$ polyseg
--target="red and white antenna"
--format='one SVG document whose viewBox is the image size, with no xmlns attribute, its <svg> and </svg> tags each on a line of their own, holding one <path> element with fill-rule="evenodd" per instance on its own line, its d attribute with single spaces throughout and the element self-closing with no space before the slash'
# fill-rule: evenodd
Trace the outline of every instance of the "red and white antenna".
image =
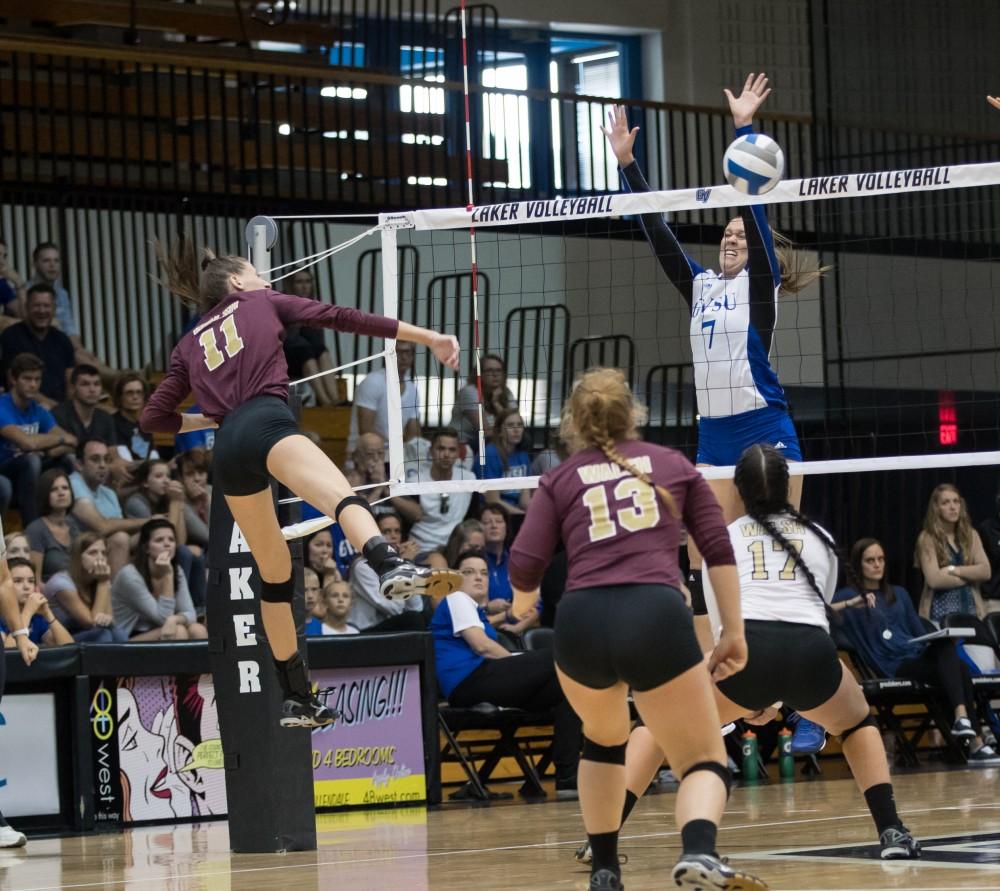
<svg viewBox="0 0 1000 891">
<path fill-rule="evenodd" d="M 479 425 L 478 435 L 480 464 L 485 465 L 485 442 L 483 396 L 481 369 L 481 347 L 478 292 L 478 274 L 475 227 L 470 225 L 469 233 L 471 257 L 471 282 L 473 309 L 473 344 L 478 404 Z M 466 171 L 467 189 L 467 210 L 471 212 L 474 206 L 472 154 L 471 113 L 468 66 L 468 46 L 466 0 L 461 0 L 460 7 L 461 36 L 465 122 Z"/>
</svg>

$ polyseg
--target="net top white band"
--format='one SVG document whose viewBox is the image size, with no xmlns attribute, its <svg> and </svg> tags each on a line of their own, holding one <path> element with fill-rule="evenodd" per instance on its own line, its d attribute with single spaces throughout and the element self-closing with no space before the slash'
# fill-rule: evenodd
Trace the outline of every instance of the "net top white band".
<svg viewBox="0 0 1000 891">
<path fill-rule="evenodd" d="M 1000 185 L 1000 162 L 835 175 L 783 181 L 765 195 L 745 195 L 728 185 L 638 193 L 615 193 L 592 196 L 512 202 L 464 208 L 443 208 L 379 214 L 379 224 L 383 229 L 410 228 L 418 230 L 449 229 L 482 226 L 502 226 L 651 213 L 664 213 L 759 204 L 794 203 L 808 201 Z"/>
<path fill-rule="evenodd" d="M 789 462 L 789 475 L 794 476 L 885 471 L 896 471 L 973 466 L 1000 466 L 1000 451 L 952 453 L 796 462 Z M 540 476 L 474 480 L 410 482 L 390 484 L 391 496 L 416 496 L 429 493 L 440 494 L 474 491 L 515 490 L 538 488 Z M 733 478 L 735 466 L 701 466 L 697 468 L 706 479 L 722 479 Z"/>
</svg>

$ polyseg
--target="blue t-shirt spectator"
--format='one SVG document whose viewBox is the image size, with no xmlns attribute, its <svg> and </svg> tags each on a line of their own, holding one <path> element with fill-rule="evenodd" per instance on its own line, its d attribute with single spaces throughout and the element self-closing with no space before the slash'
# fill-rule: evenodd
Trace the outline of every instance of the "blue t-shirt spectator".
<svg viewBox="0 0 1000 891">
<path fill-rule="evenodd" d="M 321 620 L 314 616 L 310 616 L 304 624 L 304 632 L 305 636 L 323 636 L 323 624 Z"/>
<path fill-rule="evenodd" d="M 894 599 L 891 605 L 880 591 L 875 591 L 876 598 L 875 607 L 848 607 L 837 613 L 843 620 L 842 630 L 865 660 L 885 678 L 895 678 L 900 663 L 906 659 L 919 657 L 926 647 L 925 643 L 913 644 L 909 642 L 912 638 L 924 635 L 927 630 L 917 613 L 907 592 L 899 586 L 893 586 Z M 837 591 L 833 599 L 835 603 L 858 597 L 859 592 L 850 586 Z"/>
<path fill-rule="evenodd" d="M 214 447 L 216 430 L 208 428 L 176 434 L 174 442 L 175 455 L 199 447 L 211 451 Z M 194 404 L 191 408 L 187 409 L 187 413 L 199 413 L 201 408 Z"/>
<path fill-rule="evenodd" d="M 349 577 L 350 569 L 358 553 L 347 539 L 339 523 L 331 525 L 330 529 L 333 545 L 333 558 L 341 575 L 345 579 Z M 311 506 L 303 503 L 303 519 L 308 519 L 304 509 Z M 321 516 L 320 512 L 316 510 L 316 516 Z"/>
<path fill-rule="evenodd" d="M 473 466 L 477 476 L 481 479 L 522 478 L 531 475 L 531 455 L 526 451 L 519 448 L 508 455 L 506 469 L 495 445 L 491 443 L 485 449 L 485 467 L 474 461 Z M 519 504 L 521 490 L 507 490 L 500 493 L 503 500 L 516 508 Z"/>
<path fill-rule="evenodd" d="M 477 654 L 460 634 L 464 629 L 480 626 L 491 640 L 497 641 L 497 634 L 488 621 L 484 609 L 478 606 L 471 596 L 461 591 L 457 591 L 442 599 L 435 610 L 429 628 L 433 635 L 436 673 L 441 691 L 446 698 L 463 681 L 484 662 L 486 657 Z"/>
<path fill-rule="evenodd" d="M 13 313 L 7 312 L 10 306 L 17 298 L 17 290 L 10 280 L 4 278 L 0 278 L 0 307 L 2 307 L 4 314 L 10 315 Z"/>
<path fill-rule="evenodd" d="M 35 613 L 30 620 L 28 627 L 28 636 L 31 641 L 37 645 L 42 645 L 42 640 L 44 636 L 48 631 L 50 627 L 49 623 L 40 613 Z M 10 631 L 4 622 L 0 619 L 0 632 L 6 635 L 10 635 Z"/>
<path fill-rule="evenodd" d="M 31 435 L 49 432 L 56 424 L 51 413 L 34 400 L 29 400 L 25 409 L 21 410 L 14 401 L 11 393 L 5 393 L 0 398 L 0 428 L 12 425 L 19 427 L 24 433 Z M 9 440 L 0 436 L 0 465 L 20 454 L 20 450 Z"/>
<path fill-rule="evenodd" d="M 91 490 L 79 472 L 73 472 L 69 478 L 74 500 L 87 499 L 91 500 L 98 511 L 104 519 L 123 519 L 124 517 L 119 499 L 115 491 L 106 485 L 100 484 L 96 491 Z"/>
<path fill-rule="evenodd" d="M 502 599 L 513 602 L 513 592 L 509 576 L 508 566 L 510 553 L 507 547 L 498 555 L 491 551 L 486 551 L 486 555 L 490 578 L 489 583 L 489 599 Z"/>
</svg>

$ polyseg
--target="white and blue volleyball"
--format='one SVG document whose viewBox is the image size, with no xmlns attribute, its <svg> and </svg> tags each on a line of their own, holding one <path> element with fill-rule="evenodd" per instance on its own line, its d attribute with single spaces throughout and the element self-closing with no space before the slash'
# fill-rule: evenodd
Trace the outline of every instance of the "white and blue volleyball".
<svg viewBox="0 0 1000 891">
<path fill-rule="evenodd" d="M 759 195 L 768 192 L 781 180 L 784 170 L 784 155 L 776 141 L 762 133 L 750 133 L 739 137 L 731 143 L 724 154 L 723 163 L 723 170 L 726 180 L 736 189 L 744 194 Z"/>
</svg>

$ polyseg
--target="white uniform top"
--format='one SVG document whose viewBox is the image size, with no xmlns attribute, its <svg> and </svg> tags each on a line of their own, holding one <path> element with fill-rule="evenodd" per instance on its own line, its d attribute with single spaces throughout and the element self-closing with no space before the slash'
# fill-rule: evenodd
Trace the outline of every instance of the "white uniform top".
<svg viewBox="0 0 1000 891">
<path fill-rule="evenodd" d="M 726 417 L 771 406 L 785 408 L 784 394 L 769 360 L 770 337 L 766 348 L 754 322 L 757 312 L 752 313 L 750 272 L 746 267 L 733 278 L 727 279 L 711 270 L 697 271 L 693 278 L 690 335 L 694 376 L 700 414 L 706 417 Z M 772 304 L 771 319 L 776 315 L 778 288 L 773 286 L 770 290 Z"/>
<path fill-rule="evenodd" d="M 745 515 L 727 526 L 734 550 L 741 594 L 743 620 L 778 621 L 814 625 L 829 630 L 825 606 L 800 568 L 777 540 L 771 537 L 759 523 Z M 776 515 L 772 521 L 789 543 L 798 549 L 804 563 L 810 568 L 827 604 L 831 602 L 836 588 L 838 565 L 835 554 L 813 531 L 786 515 Z M 707 572 L 703 576 L 706 604 L 717 637 L 721 622 L 716 598 Z M 817 527 L 832 541 L 832 537 L 821 527 Z"/>
</svg>

